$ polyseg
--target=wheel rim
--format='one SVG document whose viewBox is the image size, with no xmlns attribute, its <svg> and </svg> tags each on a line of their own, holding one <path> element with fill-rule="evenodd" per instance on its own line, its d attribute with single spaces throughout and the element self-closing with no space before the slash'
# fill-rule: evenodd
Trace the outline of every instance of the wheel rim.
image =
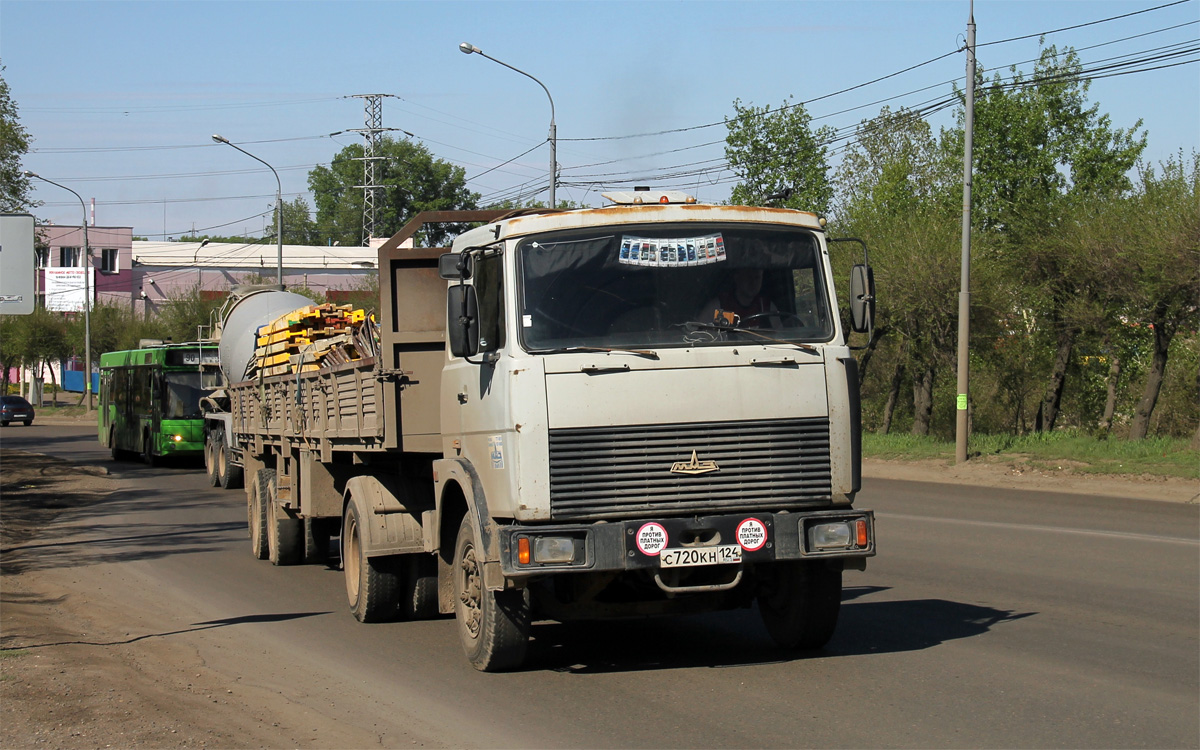
<svg viewBox="0 0 1200 750">
<path fill-rule="evenodd" d="M 464 545 L 461 561 L 458 572 L 458 581 L 459 599 L 462 606 L 460 611 L 462 623 L 472 639 L 478 638 L 480 632 L 482 596 L 481 578 L 473 544 L 469 542 Z"/>
<path fill-rule="evenodd" d="M 360 559 L 360 541 L 358 537 L 356 518 L 352 513 L 348 513 L 343 533 L 343 567 L 345 574 L 348 598 L 352 606 L 356 605 L 359 596 L 361 560 Z"/>
</svg>

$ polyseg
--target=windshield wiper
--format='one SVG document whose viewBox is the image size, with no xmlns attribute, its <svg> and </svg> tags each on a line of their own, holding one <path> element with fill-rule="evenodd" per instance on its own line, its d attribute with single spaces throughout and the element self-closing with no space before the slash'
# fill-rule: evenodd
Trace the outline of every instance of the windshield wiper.
<svg viewBox="0 0 1200 750">
<path fill-rule="evenodd" d="M 608 353 L 627 353 L 645 357 L 652 359 L 659 359 L 659 355 L 655 352 L 651 350 L 584 346 L 571 346 L 551 349 L 544 349 L 534 350 L 530 353 L 543 354 L 549 354 L 579 352 Z"/>
<path fill-rule="evenodd" d="M 747 334 L 762 339 L 767 342 L 776 344 L 794 346 L 807 353 L 819 355 L 819 349 L 808 344 L 780 339 L 765 335 L 755 330 L 731 325 L 723 325 L 690 321 L 679 325 L 681 326 L 710 331 L 726 331 Z"/>
</svg>

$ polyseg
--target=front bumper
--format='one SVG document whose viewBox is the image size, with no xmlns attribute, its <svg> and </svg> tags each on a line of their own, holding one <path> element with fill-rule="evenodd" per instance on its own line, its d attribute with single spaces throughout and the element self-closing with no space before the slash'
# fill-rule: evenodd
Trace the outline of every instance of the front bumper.
<svg viewBox="0 0 1200 750">
<path fill-rule="evenodd" d="M 660 568 L 660 556 L 663 549 L 702 549 L 735 544 L 739 545 L 742 564 L 768 563 L 774 561 L 824 558 L 865 558 L 875 555 L 874 516 L 871 510 L 827 510 L 829 511 L 730 514 L 676 518 L 642 518 L 611 523 L 560 525 L 511 525 L 498 528 L 501 570 L 506 578 L 523 577 L 566 572 L 597 572 Z M 571 539 L 574 545 L 574 555 L 570 562 L 540 563 L 533 559 L 521 562 L 522 538 L 527 540 L 526 549 L 535 548 L 538 538 Z M 840 521 L 857 528 L 860 521 L 865 525 L 865 535 L 854 535 L 848 545 L 832 549 L 815 547 L 807 531 L 815 525 L 836 524 Z"/>
</svg>

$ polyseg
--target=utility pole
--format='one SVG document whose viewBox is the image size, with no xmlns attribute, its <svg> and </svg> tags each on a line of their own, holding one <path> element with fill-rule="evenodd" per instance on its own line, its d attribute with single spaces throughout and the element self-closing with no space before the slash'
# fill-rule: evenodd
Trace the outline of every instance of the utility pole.
<svg viewBox="0 0 1200 750">
<path fill-rule="evenodd" d="M 363 213 L 363 247 L 368 246 L 378 230 L 376 210 L 383 187 L 378 183 L 377 162 L 386 158 L 380 154 L 380 134 L 386 130 L 382 126 L 382 98 L 390 94 L 375 94 L 371 95 L 353 95 L 353 98 L 360 98 L 364 100 L 365 114 L 365 128 L 354 131 L 362 134 L 366 142 L 362 159 L 364 170 L 363 185 L 359 186 L 364 190 Z"/>
<path fill-rule="evenodd" d="M 967 462 L 969 420 L 968 405 L 969 383 L 969 331 L 970 285 L 971 217 L 971 205 L 973 170 L 973 147 L 976 29 L 973 14 L 973 0 L 971 0 L 967 30 L 966 50 L 967 54 L 965 94 L 964 167 L 961 266 L 958 320 L 956 427 L 956 463 Z"/>
</svg>

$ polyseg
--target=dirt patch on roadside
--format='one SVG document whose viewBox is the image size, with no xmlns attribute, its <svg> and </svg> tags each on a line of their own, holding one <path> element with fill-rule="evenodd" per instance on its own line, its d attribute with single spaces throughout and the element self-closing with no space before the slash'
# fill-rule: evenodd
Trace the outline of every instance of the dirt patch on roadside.
<svg viewBox="0 0 1200 750">
<path fill-rule="evenodd" d="M 61 546 L 79 543 L 56 536 L 53 520 L 63 513 L 103 502 L 119 491 L 118 482 L 102 467 L 78 465 L 47 456 L 6 449 L 0 452 L 0 573 L 0 748 L 248 747 L 360 747 L 379 744 L 379 737 L 347 729 L 326 717 L 316 716 L 260 687 L 247 685 L 207 667 L 201 654 L 171 633 L 155 632 L 147 614 L 153 603 L 112 597 L 78 569 L 46 567 L 38 561 Z"/>
<path fill-rule="evenodd" d="M 1200 502 L 1200 481 L 1180 478 L 1145 475 L 1101 475 L 1075 472 L 1080 464 L 1066 460 L 1054 462 L 1054 469 L 1036 466 L 1018 457 L 995 456 L 991 457 L 978 457 L 959 465 L 941 460 L 889 460 L 872 458 L 864 459 L 863 471 L 864 477 L 969 485 L 1010 489 L 1144 499 L 1195 504 Z"/>
</svg>

